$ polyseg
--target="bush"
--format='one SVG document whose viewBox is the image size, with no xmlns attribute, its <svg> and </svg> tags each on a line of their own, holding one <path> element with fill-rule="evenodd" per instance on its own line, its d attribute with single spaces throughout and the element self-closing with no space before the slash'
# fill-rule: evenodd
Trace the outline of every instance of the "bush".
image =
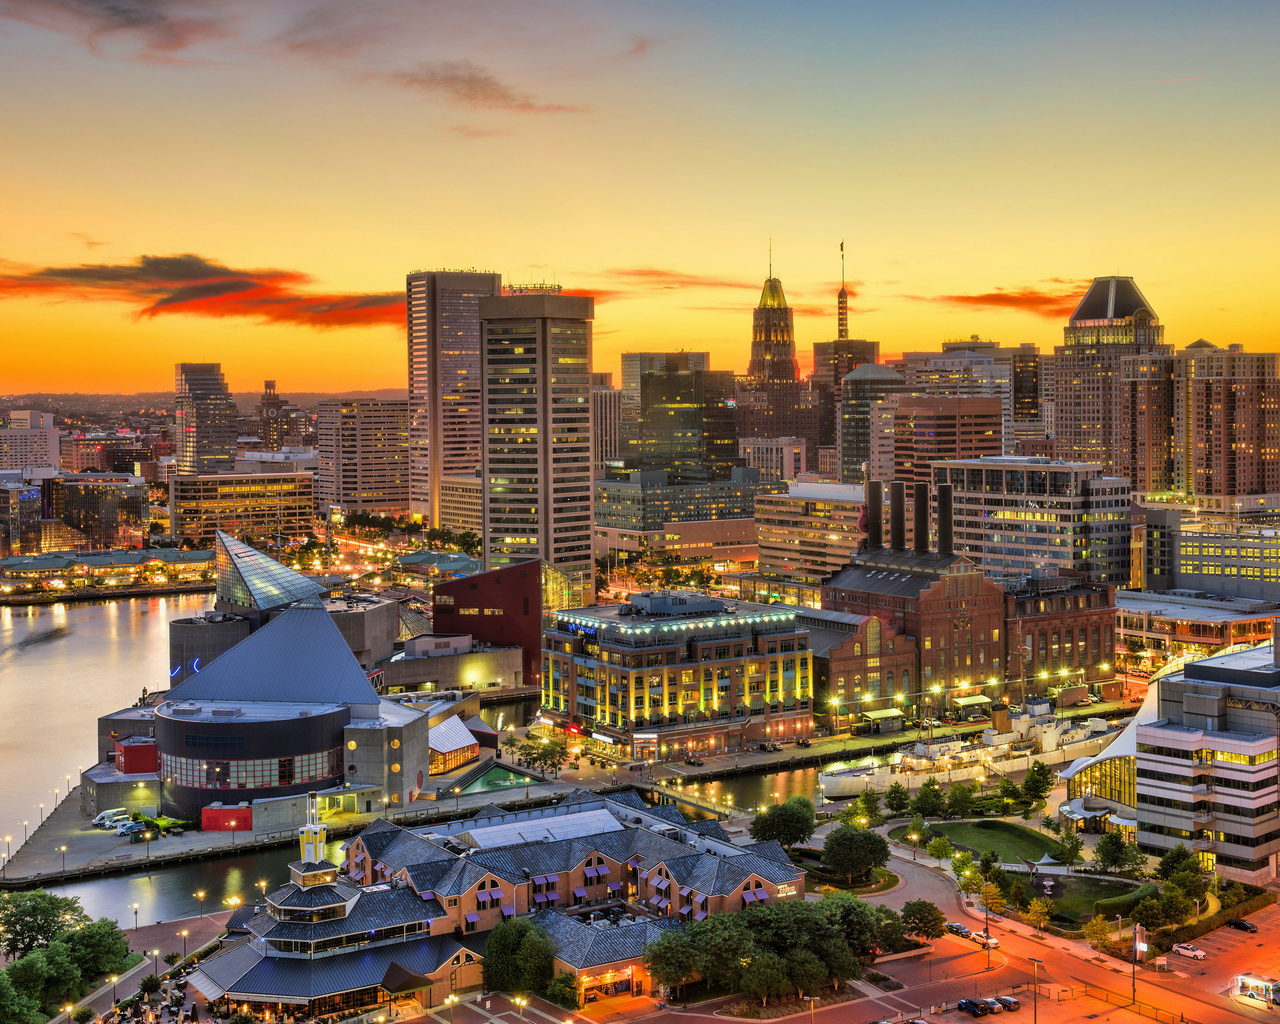
<svg viewBox="0 0 1280 1024">
<path fill-rule="evenodd" d="M 1095 901 L 1093 905 L 1093 912 L 1110 919 L 1114 918 L 1118 915 L 1126 917 L 1130 915 L 1134 907 L 1145 898 L 1157 896 L 1157 887 L 1150 883 L 1145 883 L 1131 893 Z"/>
<path fill-rule="evenodd" d="M 77 1024 L 86 1024 L 97 1015 L 91 1006 L 79 1006 L 71 1015 L 71 1019 Z"/>
<path fill-rule="evenodd" d="M 566 972 L 557 975 L 551 982 L 545 991 L 545 997 L 551 1002 L 568 1010 L 578 1010 L 577 978 L 574 974 Z"/>
</svg>

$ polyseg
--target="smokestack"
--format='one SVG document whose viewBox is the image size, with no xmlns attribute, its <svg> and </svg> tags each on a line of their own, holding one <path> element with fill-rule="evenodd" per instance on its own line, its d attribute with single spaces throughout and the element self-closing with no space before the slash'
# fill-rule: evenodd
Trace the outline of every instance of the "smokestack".
<svg viewBox="0 0 1280 1024">
<path fill-rule="evenodd" d="M 1273 618 L 1273 666 L 1280 667 L 1280 616 Z"/>
<path fill-rule="evenodd" d="M 929 487 L 927 483 L 916 482 L 914 486 L 913 510 L 914 514 L 914 549 L 916 554 L 925 555 L 929 554 L 928 531 L 929 518 L 928 509 L 928 503 Z"/>
<path fill-rule="evenodd" d="M 945 557 L 953 554 L 953 486 L 949 483 L 938 484 L 938 515 L 937 519 L 938 541 L 938 555 Z"/>
<path fill-rule="evenodd" d="M 865 504 L 868 514 L 867 537 L 867 548 L 869 552 L 875 552 L 883 549 L 883 484 L 878 481 L 867 482 L 865 494 L 866 498 Z"/>
<path fill-rule="evenodd" d="M 893 481 L 890 485 L 890 546 L 892 552 L 899 553 L 905 551 L 905 483 L 901 481 Z"/>
</svg>

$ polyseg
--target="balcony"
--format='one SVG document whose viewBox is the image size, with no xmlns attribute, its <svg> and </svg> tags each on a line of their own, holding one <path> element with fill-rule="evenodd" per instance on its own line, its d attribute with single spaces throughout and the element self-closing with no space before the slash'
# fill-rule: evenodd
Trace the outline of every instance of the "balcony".
<svg viewBox="0 0 1280 1024">
<path fill-rule="evenodd" d="M 1210 837 L 1202 837 L 1193 840 L 1193 850 L 1199 852 L 1211 851 L 1215 849 L 1218 842 L 1216 838 Z"/>
<path fill-rule="evenodd" d="M 1193 821 L 1199 825 L 1206 825 L 1214 819 L 1215 814 L 1212 809 L 1204 808 L 1196 808 L 1193 812 Z"/>
</svg>

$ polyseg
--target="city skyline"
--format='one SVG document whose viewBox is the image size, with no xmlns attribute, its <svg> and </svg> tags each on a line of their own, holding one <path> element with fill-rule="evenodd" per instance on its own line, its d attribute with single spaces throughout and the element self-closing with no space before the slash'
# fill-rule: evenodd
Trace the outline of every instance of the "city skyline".
<svg viewBox="0 0 1280 1024">
<path fill-rule="evenodd" d="M 595 369 L 617 372 L 622 350 L 710 350 L 714 369 L 746 370 L 753 308 L 771 263 L 795 312 L 796 353 L 806 373 L 814 344 L 835 338 L 842 240 L 850 287 L 850 337 L 879 340 L 884 358 L 972 334 L 1050 351 L 1090 278 L 1117 273 L 1139 280 L 1178 349 L 1198 339 L 1274 351 L 1268 316 L 1275 73 L 1265 51 L 1280 13 L 1236 4 L 1210 10 L 988 3 L 962 13 L 914 3 L 887 10 L 815 4 L 785 12 L 759 5 L 624 8 L 561 4 L 414 7 L 391 2 L 353 15 L 334 5 L 306 18 L 295 5 L 157 4 L 132 22 L 106 8 L 24 0 L 0 11 L 0 81 L 27 100 L 0 113 L 10 159 L 0 177 L 14 204 L 0 227 L 0 320 L 8 345 L 4 391 L 162 391 L 176 361 L 217 360 L 236 391 L 276 378 L 295 391 L 404 386 L 404 274 L 422 266 L 491 269 L 509 282 L 549 279 L 597 300 Z M 773 129 L 783 141 L 774 159 L 747 158 Z"/>
</svg>

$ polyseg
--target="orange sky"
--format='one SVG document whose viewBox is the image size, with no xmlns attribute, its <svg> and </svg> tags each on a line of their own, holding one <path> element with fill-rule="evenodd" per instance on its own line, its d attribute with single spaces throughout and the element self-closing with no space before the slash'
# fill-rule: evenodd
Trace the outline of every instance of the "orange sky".
<svg viewBox="0 0 1280 1024">
<path fill-rule="evenodd" d="M 802 361 L 813 342 L 833 337 L 842 238 L 855 293 L 850 331 L 896 353 L 975 333 L 1007 344 L 1053 345 L 1082 282 L 1097 274 L 1133 274 L 1177 345 L 1200 338 L 1274 351 L 1277 129 L 1276 8 L 1251 5 L 974 4 L 667 4 L 386 0 L 373 4 L 158 0 L 121 21 L 119 5 L 10 0 L 0 14 L 0 196 L 0 392 L 168 390 L 177 360 L 220 360 L 236 391 L 275 377 L 282 392 L 405 386 L 400 297 L 405 272 L 422 267 L 484 267 L 517 282 L 548 279 L 597 294 L 596 368 L 616 371 L 623 349 L 710 349 L 716 367 L 743 369 L 768 252 L 794 308 Z"/>
</svg>

